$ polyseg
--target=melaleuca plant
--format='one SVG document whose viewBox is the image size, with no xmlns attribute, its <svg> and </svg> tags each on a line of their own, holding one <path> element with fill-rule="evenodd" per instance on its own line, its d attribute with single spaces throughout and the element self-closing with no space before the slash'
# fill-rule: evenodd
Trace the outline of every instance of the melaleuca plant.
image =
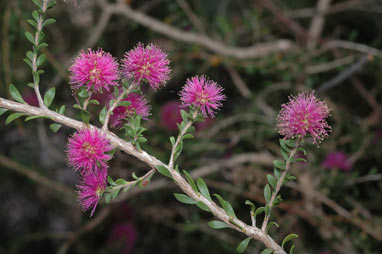
<svg viewBox="0 0 382 254">
<path fill-rule="evenodd" d="M 272 218 L 272 210 L 283 201 L 279 191 L 283 185 L 296 178 L 289 173 L 293 164 L 304 159 L 295 157 L 298 151 L 307 154 L 303 147 L 305 137 L 311 136 L 316 144 L 326 138 L 331 129 L 325 119 L 330 115 L 326 103 L 316 98 L 314 93 L 301 93 L 295 97 L 291 96 L 288 103 L 283 105 L 277 119 L 277 129 L 283 137 L 280 141 L 280 150 L 282 158 L 274 161 L 274 174 L 267 174 L 268 183 L 264 187 L 265 206 L 256 208 L 252 202 L 248 200 L 244 203 L 250 206 L 250 225 L 238 218 L 231 204 L 217 193 L 211 193 L 206 183 L 202 178 L 195 179 L 176 162 L 187 144 L 187 139 L 194 138 L 195 123 L 202 122 L 208 117 L 214 117 L 226 98 L 220 85 L 204 76 L 195 76 L 188 79 L 179 93 L 182 121 L 178 126 L 179 136 L 169 138 L 172 148 L 169 152 L 169 161 L 165 163 L 141 149 L 141 144 L 147 141 L 144 135 L 145 129 L 141 123 L 150 117 L 150 106 L 141 87 L 147 86 L 156 91 L 165 85 L 170 78 L 171 69 L 167 54 L 154 44 L 144 45 L 140 43 L 125 54 L 121 64 L 110 54 L 100 49 L 87 49 L 80 52 L 69 68 L 70 84 L 74 98 L 74 108 L 78 110 L 79 121 L 65 115 L 65 105 L 54 110 L 50 109 L 55 96 L 55 88 L 48 89 L 43 98 L 40 94 L 39 81 L 43 72 L 40 68 L 46 57 L 39 51 L 48 44 L 42 42 L 44 37 L 43 28 L 54 23 L 54 19 L 46 19 L 46 11 L 55 5 L 55 0 L 33 0 L 37 7 L 28 21 L 34 29 L 34 33 L 27 32 L 25 36 L 32 45 L 32 51 L 27 51 L 25 62 L 32 68 L 33 81 L 28 85 L 34 89 L 39 103 L 39 108 L 27 105 L 15 86 L 10 85 L 10 94 L 15 101 L 0 98 L 0 116 L 8 110 L 16 111 L 6 118 L 6 124 L 25 115 L 25 122 L 37 118 L 46 118 L 51 122 L 50 127 L 56 133 L 63 124 L 76 130 L 68 139 L 66 148 L 68 164 L 78 173 L 80 178 L 77 188 L 78 200 L 84 211 L 90 211 L 90 217 L 94 214 L 100 199 L 104 198 L 107 203 L 118 196 L 121 191 L 125 192 L 137 185 L 144 186 L 148 184 L 152 176 L 157 172 L 167 177 L 177 185 L 183 193 L 173 194 L 177 200 L 188 205 L 194 205 L 216 217 L 207 224 L 214 229 L 231 228 L 247 236 L 237 247 L 238 252 L 244 252 L 251 239 L 261 241 L 266 247 L 261 254 L 273 254 L 287 253 L 284 247 L 287 242 L 297 237 L 296 233 L 288 234 L 279 245 L 267 232 L 273 226 L 278 227 L 277 218 Z M 132 175 L 132 179 L 112 179 L 109 174 L 109 163 L 117 149 L 132 155 L 148 165 L 151 169 L 142 176 Z M 92 119 L 88 109 L 94 105 L 101 105 L 97 119 Z M 256 217 L 263 213 L 264 217 L 260 227 Z M 293 253 L 294 245 L 287 252 Z"/>
</svg>

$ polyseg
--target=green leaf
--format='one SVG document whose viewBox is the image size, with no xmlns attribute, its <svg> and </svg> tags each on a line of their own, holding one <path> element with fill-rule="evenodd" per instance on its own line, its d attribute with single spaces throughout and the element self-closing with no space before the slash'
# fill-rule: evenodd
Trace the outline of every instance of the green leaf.
<svg viewBox="0 0 382 254">
<path fill-rule="evenodd" d="M 196 204 L 200 209 L 206 211 L 206 212 L 210 212 L 210 210 L 207 205 L 206 205 L 202 202 L 201 201 L 197 201 Z"/>
<path fill-rule="evenodd" d="M 208 224 L 208 226 L 214 229 L 218 229 L 229 228 L 229 226 L 225 223 L 221 221 L 215 220 L 211 221 Z"/>
<path fill-rule="evenodd" d="M 269 203 L 271 199 L 271 190 L 269 184 L 266 184 L 266 185 L 264 189 L 264 196 L 267 203 Z"/>
<path fill-rule="evenodd" d="M 188 118 L 188 115 L 186 111 L 182 110 L 180 111 L 181 115 L 181 116 L 183 120 L 183 121 L 187 122 Z"/>
<path fill-rule="evenodd" d="M 131 105 L 131 102 L 129 101 L 122 101 L 118 103 L 118 106 L 123 106 L 127 107 Z"/>
<path fill-rule="evenodd" d="M 277 180 L 279 180 L 281 176 L 281 171 L 277 168 L 275 166 L 274 171 L 274 173 Z"/>
<path fill-rule="evenodd" d="M 210 193 L 206 184 L 202 178 L 198 178 L 197 181 L 197 186 L 201 194 L 206 198 L 210 200 L 211 200 L 211 198 Z"/>
<path fill-rule="evenodd" d="M 55 133 L 59 131 L 58 130 L 63 126 L 61 124 L 55 123 L 51 123 L 53 124 L 49 124 L 51 125 L 49 126 L 51 130 Z"/>
<path fill-rule="evenodd" d="M 34 45 L 35 44 L 33 35 L 29 32 L 25 32 L 25 36 L 29 42 L 30 42 Z"/>
<path fill-rule="evenodd" d="M 105 196 L 105 200 L 106 204 L 110 203 L 111 197 L 112 196 L 108 193 L 107 193 L 103 196 Z"/>
<path fill-rule="evenodd" d="M 303 147 L 299 147 L 296 151 L 301 152 L 304 154 L 305 157 L 307 153 L 306 151 Z"/>
<path fill-rule="evenodd" d="M 170 141 L 172 145 L 173 147 L 175 143 L 176 142 L 174 137 L 172 136 L 170 137 Z"/>
<path fill-rule="evenodd" d="M 232 218 L 237 218 L 237 217 L 234 211 L 232 206 L 229 202 L 224 200 L 219 194 L 214 194 L 214 195 L 219 201 L 219 202 L 228 215 Z"/>
<path fill-rule="evenodd" d="M 272 254 L 273 250 L 268 248 L 267 248 L 263 250 L 260 254 Z"/>
<path fill-rule="evenodd" d="M 49 0 L 47 4 L 47 9 L 53 8 L 56 4 L 56 1 L 54 0 Z"/>
<path fill-rule="evenodd" d="M 267 178 L 269 183 L 273 189 L 277 189 L 276 188 L 277 183 L 276 180 L 272 175 L 268 174 L 267 174 Z"/>
<path fill-rule="evenodd" d="M 60 108 L 58 113 L 62 115 L 65 113 L 66 107 L 65 105 L 62 105 Z"/>
<path fill-rule="evenodd" d="M 7 125 L 13 121 L 14 120 L 26 114 L 22 113 L 13 113 L 7 117 L 5 124 Z"/>
<path fill-rule="evenodd" d="M 247 200 L 246 199 L 245 204 L 250 206 L 251 208 L 251 212 L 254 212 L 256 209 L 256 207 L 251 201 Z"/>
<path fill-rule="evenodd" d="M 28 19 L 27 22 L 35 28 L 37 29 L 37 22 L 36 21 L 32 19 Z"/>
<path fill-rule="evenodd" d="M 33 77 L 34 84 L 39 84 L 40 78 L 40 77 L 38 72 L 34 72 L 32 73 Z"/>
<path fill-rule="evenodd" d="M 39 44 L 40 45 L 36 48 L 39 50 L 43 48 L 48 47 L 48 44 L 46 43 L 43 43 Z"/>
<path fill-rule="evenodd" d="M 90 113 L 87 111 L 82 110 L 81 113 L 81 118 L 84 123 L 89 124 L 90 118 Z"/>
<path fill-rule="evenodd" d="M 0 116 L 2 116 L 7 110 L 8 112 L 8 109 L 2 108 L 0 108 Z"/>
<path fill-rule="evenodd" d="M 49 117 L 34 115 L 36 116 L 28 116 L 25 120 L 25 122 L 35 119 L 40 118 L 47 118 Z"/>
<path fill-rule="evenodd" d="M 240 253 L 242 253 L 246 250 L 250 240 L 251 240 L 251 237 L 249 237 L 244 240 L 238 245 L 236 250 Z"/>
<path fill-rule="evenodd" d="M 157 165 L 155 166 L 158 171 L 158 172 L 167 177 L 171 179 L 172 179 L 171 173 L 169 171 L 165 166 L 159 165 Z"/>
<path fill-rule="evenodd" d="M 100 112 L 99 116 L 99 120 L 101 124 L 104 124 L 105 118 L 107 113 L 107 109 L 105 105 Z"/>
<path fill-rule="evenodd" d="M 290 249 L 290 250 L 289 254 L 293 254 L 295 246 L 296 245 L 292 245 Z"/>
<path fill-rule="evenodd" d="M 296 142 L 297 143 L 295 139 L 288 139 L 290 140 L 285 140 L 285 144 L 290 147 L 293 148 L 297 147 L 296 146 Z"/>
<path fill-rule="evenodd" d="M 114 182 L 118 185 L 124 185 L 129 183 L 129 182 L 123 179 L 118 179 Z"/>
<path fill-rule="evenodd" d="M 269 222 L 269 223 L 266 228 L 266 232 L 268 232 L 271 227 L 274 226 L 277 228 L 280 226 L 275 222 Z"/>
<path fill-rule="evenodd" d="M 277 160 L 274 160 L 273 162 L 274 166 L 280 169 L 285 170 L 286 166 L 285 162 Z"/>
<path fill-rule="evenodd" d="M 182 194 L 174 193 L 175 198 L 180 202 L 186 204 L 196 204 L 196 201 L 190 197 L 184 194 Z"/>
<path fill-rule="evenodd" d="M 50 25 L 56 23 L 56 20 L 52 18 L 51 18 L 47 19 L 47 20 L 43 22 L 42 26 L 44 27 L 48 25 Z"/>
<path fill-rule="evenodd" d="M 46 59 L 46 55 L 45 54 L 41 54 L 37 59 L 36 62 L 36 66 L 38 67 L 42 65 Z"/>
<path fill-rule="evenodd" d="M 49 89 L 46 93 L 44 97 L 44 103 L 47 108 L 49 108 L 49 107 L 53 101 L 53 100 L 55 96 L 55 91 L 56 93 L 55 87 L 53 87 Z"/>
<path fill-rule="evenodd" d="M 195 182 L 192 177 L 187 171 L 183 170 L 184 175 L 185 174 L 187 182 L 188 182 L 194 191 L 198 193 L 198 189 L 195 183 Z"/>
<path fill-rule="evenodd" d="M 10 94 L 15 101 L 26 104 L 26 103 L 23 99 L 16 87 L 12 84 L 9 85 L 9 90 Z"/>
<path fill-rule="evenodd" d="M 257 216 L 265 211 L 265 208 L 263 207 L 259 207 L 255 212 L 254 216 L 256 219 L 256 215 Z"/>
<path fill-rule="evenodd" d="M 306 163 L 307 162 L 305 158 L 298 158 L 294 161 L 297 162 L 301 162 Z"/>
<path fill-rule="evenodd" d="M 111 199 L 113 199 L 117 197 L 121 189 L 122 188 L 118 188 L 114 190 L 111 192 Z"/>
<path fill-rule="evenodd" d="M 188 133 L 189 134 L 185 134 L 183 137 L 183 139 L 190 139 L 194 137 L 192 134 Z"/>
<path fill-rule="evenodd" d="M 288 153 L 289 153 L 291 149 L 287 146 L 285 140 L 283 139 L 279 139 L 279 142 L 282 149 L 283 149 Z"/>
<path fill-rule="evenodd" d="M 296 238 L 298 238 L 298 235 L 296 234 L 290 234 L 284 238 L 282 242 L 282 246 L 280 247 L 284 248 L 284 246 L 287 242 Z"/>
<path fill-rule="evenodd" d="M 285 161 L 287 161 L 289 158 L 289 153 L 286 151 L 284 150 L 286 149 L 280 148 L 280 151 L 282 156 Z"/>
<path fill-rule="evenodd" d="M 35 5 L 39 8 L 41 9 L 42 7 L 41 1 L 39 0 L 32 0 Z"/>
<path fill-rule="evenodd" d="M 88 98 L 89 96 L 89 95 L 86 89 L 84 88 L 80 90 L 78 94 L 79 97 L 84 98 Z"/>
<path fill-rule="evenodd" d="M 89 104 L 93 104 L 97 105 L 101 104 L 97 101 L 99 100 L 93 99 L 89 101 Z"/>
<path fill-rule="evenodd" d="M 29 65 L 32 70 L 33 68 L 33 66 L 31 60 L 30 60 L 26 58 L 24 58 L 23 61 L 28 64 L 28 67 Z M 32 88 L 34 87 L 33 85 Z"/>
<path fill-rule="evenodd" d="M 110 175 L 108 175 L 107 180 L 109 184 L 115 186 L 116 184 Z"/>
<path fill-rule="evenodd" d="M 265 215 L 268 216 L 270 215 L 271 210 L 269 205 L 267 204 L 264 209 Z"/>
</svg>

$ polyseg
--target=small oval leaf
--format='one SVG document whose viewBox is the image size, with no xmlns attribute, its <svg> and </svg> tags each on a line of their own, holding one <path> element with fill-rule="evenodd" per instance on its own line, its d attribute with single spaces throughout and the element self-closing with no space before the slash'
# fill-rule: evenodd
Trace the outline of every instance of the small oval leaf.
<svg viewBox="0 0 382 254">
<path fill-rule="evenodd" d="M 53 87 L 49 89 L 46 93 L 44 97 L 44 103 L 47 108 L 49 108 L 49 107 L 53 101 L 55 96 L 55 91 L 56 93 L 55 87 Z"/>
<path fill-rule="evenodd" d="M 284 246 L 287 242 L 296 238 L 298 238 L 298 235 L 296 234 L 290 234 L 284 238 L 282 242 L 282 248 L 284 248 Z"/>
<path fill-rule="evenodd" d="M 229 226 L 225 223 L 221 221 L 215 220 L 211 221 L 208 223 L 208 227 L 209 226 L 214 229 L 218 229 L 229 228 Z"/>
<path fill-rule="evenodd" d="M 171 179 L 172 179 L 171 173 L 169 171 L 165 166 L 159 165 L 157 165 L 155 166 L 158 171 L 158 172 L 167 177 Z"/>
<path fill-rule="evenodd" d="M 195 200 L 188 196 L 184 194 L 182 194 L 174 193 L 175 198 L 180 202 L 186 204 L 195 204 L 196 202 Z"/>
<path fill-rule="evenodd" d="M 211 198 L 210 193 L 206 184 L 202 178 L 198 178 L 197 181 L 197 187 L 198 187 L 201 194 L 206 198 L 210 200 L 211 200 Z"/>
<path fill-rule="evenodd" d="M 239 253 L 243 253 L 246 250 L 250 240 L 252 239 L 249 237 L 245 239 L 237 246 L 237 250 Z"/>
<path fill-rule="evenodd" d="M 267 203 L 269 203 L 271 199 L 271 190 L 269 184 L 266 184 L 266 185 L 264 189 L 264 196 Z"/>
<path fill-rule="evenodd" d="M 26 104 L 16 87 L 12 84 L 10 84 L 9 87 L 9 91 L 11 96 L 15 101 Z"/>
</svg>

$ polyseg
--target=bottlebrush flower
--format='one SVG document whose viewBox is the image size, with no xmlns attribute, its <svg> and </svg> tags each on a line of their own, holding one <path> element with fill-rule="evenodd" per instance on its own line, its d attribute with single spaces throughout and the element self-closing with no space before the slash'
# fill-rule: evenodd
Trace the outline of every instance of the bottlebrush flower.
<svg viewBox="0 0 382 254">
<path fill-rule="evenodd" d="M 321 101 L 315 97 L 314 92 L 309 94 L 305 93 L 301 93 L 296 97 L 290 95 L 288 104 L 283 104 L 281 109 L 277 117 L 277 128 L 280 134 L 284 136 L 287 140 L 299 136 L 303 137 L 309 133 L 313 138 L 313 142 L 317 144 L 327 137 L 331 129 L 325 119 L 329 116 L 330 111 L 325 102 Z"/>
<path fill-rule="evenodd" d="M 122 72 L 123 76 L 127 79 L 131 79 L 135 82 L 138 83 L 143 80 L 147 81 L 153 89 L 157 89 L 161 85 L 165 84 L 169 79 L 170 69 L 169 65 L 169 61 L 167 58 L 167 54 L 163 52 L 160 48 L 151 43 L 145 49 L 143 44 L 139 43 L 136 47 L 125 54 L 123 61 L 122 68 Z"/>
<path fill-rule="evenodd" d="M 94 168 L 100 167 L 107 168 L 106 160 L 111 159 L 111 155 L 105 154 L 105 153 L 113 149 L 109 143 L 108 139 L 101 133 L 95 129 L 91 130 L 89 129 L 85 129 L 79 131 L 72 136 L 68 139 L 67 150 L 67 158 L 70 165 L 77 171 L 77 170 L 83 173 L 91 172 Z"/>
<path fill-rule="evenodd" d="M 78 191 L 78 201 L 80 202 L 81 206 L 84 211 L 92 209 L 90 217 L 93 215 L 100 198 L 105 190 L 107 186 L 107 168 L 103 167 L 95 167 L 97 168 L 93 171 L 86 174 L 82 175 L 81 184 L 77 185 Z"/>
<path fill-rule="evenodd" d="M 200 109 L 204 117 L 211 116 L 209 117 L 214 117 L 214 110 L 218 110 L 222 105 L 221 101 L 226 99 L 225 95 L 222 94 L 223 88 L 213 81 L 209 80 L 204 76 L 196 76 L 187 80 L 182 90 L 179 95 L 183 105 L 183 107 L 194 106 Z"/>
<path fill-rule="evenodd" d="M 120 106 L 116 107 L 113 111 L 113 113 L 110 117 L 110 126 L 114 128 L 120 128 L 123 124 L 125 120 L 126 117 L 131 116 L 135 114 L 143 116 L 142 117 L 142 119 L 146 119 L 149 115 L 150 108 L 146 99 L 142 95 L 135 93 L 130 93 L 126 98 L 121 101 L 127 101 L 131 103 L 129 106 Z"/>
<path fill-rule="evenodd" d="M 101 48 L 96 51 L 89 49 L 86 51 L 81 51 L 78 57 L 74 61 L 72 65 L 69 69 L 70 73 L 70 82 L 74 88 L 86 87 L 87 91 L 98 91 L 100 92 L 104 89 L 109 92 L 110 86 L 116 86 L 118 85 L 117 81 L 119 77 L 118 72 L 118 65 L 117 61 L 113 58 L 111 54 L 104 52 Z"/>
<path fill-rule="evenodd" d="M 323 165 L 325 168 L 334 169 L 340 169 L 344 171 L 349 171 L 351 168 L 351 166 L 346 155 L 342 152 L 338 151 L 339 152 L 333 152 L 328 154 L 323 163 Z"/>
<path fill-rule="evenodd" d="M 178 101 L 173 100 L 168 102 L 161 108 L 160 115 L 160 125 L 164 128 L 169 131 L 176 131 L 178 130 L 177 123 L 181 123 L 182 122 L 182 118 L 180 112 L 181 103 Z"/>
</svg>

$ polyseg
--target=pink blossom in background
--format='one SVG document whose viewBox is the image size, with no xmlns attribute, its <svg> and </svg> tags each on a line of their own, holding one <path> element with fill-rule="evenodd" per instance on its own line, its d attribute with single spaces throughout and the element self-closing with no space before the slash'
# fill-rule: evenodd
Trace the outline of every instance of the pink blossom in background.
<svg viewBox="0 0 382 254">
<path fill-rule="evenodd" d="M 160 113 L 160 125 L 164 128 L 169 131 L 176 131 L 178 130 L 177 123 L 181 123 L 182 119 L 180 112 L 181 103 L 178 101 L 174 100 L 168 102 L 162 106 Z"/>
<path fill-rule="evenodd" d="M 107 168 L 103 167 L 96 167 L 96 169 L 90 173 L 82 175 L 81 184 L 77 185 L 78 191 L 78 201 L 80 202 L 81 206 L 84 211 L 91 209 L 90 217 L 93 215 L 100 198 L 107 186 Z"/>
<path fill-rule="evenodd" d="M 330 132 L 331 128 L 325 120 L 329 115 L 330 111 L 324 101 L 321 101 L 315 97 L 314 92 L 310 93 L 301 93 L 296 97 L 290 95 L 288 104 L 283 104 L 280 112 L 277 117 L 277 128 L 280 134 L 284 136 L 285 139 L 290 139 L 299 136 L 303 137 L 309 133 L 313 138 L 313 142 L 317 144 L 328 136 L 328 132 Z"/>
<path fill-rule="evenodd" d="M 116 82 L 119 78 L 118 69 L 118 65 L 117 61 L 113 58 L 111 54 L 104 52 L 101 48 L 96 51 L 89 49 L 86 51 L 81 51 L 78 57 L 74 61 L 72 65 L 69 69 L 70 73 L 70 82 L 74 88 L 86 87 L 87 91 L 96 91 L 100 92 L 104 90 L 109 91 L 110 86 L 116 86 L 119 84 Z"/>
<path fill-rule="evenodd" d="M 348 171 L 351 170 L 351 166 L 345 153 L 341 152 L 332 152 L 327 155 L 323 163 L 323 165 L 325 168 L 332 169 L 339 169 L 344 171 Z"/>
<path fill-rule="evenodd" d="M 138 83 L 142 81 L 147 81 L 152 88 L 156 89 L 160 86 L 165 84 L 169 80 L 170 76 L 169 75 L 171 70 L 169 66 L 169 61 L 166 54 L 158 47 L 152 43 L 145 47 L 142 43 L 138 43 L 136 47 L 125 54 L 124 58 L 122 62 L 122 72 L 123 76 L 127 79 L 131 79 L 135 82 Z"/>
<path fill-rule="evenodd" d="M 92 171 L 92 169 L 100 167 L 107 168 L 106 160 L 111 159 L 111 155 L 105 153 L 113 149 L 109 143 L 108 139 L 100 132 L 95 129 L 91 130 L 89 129 L 85 129 L 77 132 L 73 134 L 73 136 L 68 139 L 67 150 L 67 158 L 70 165 L 77 171 L 77 170 L 83 173 L 87 173 Z M 97 163 L 100 165 L 98 167 Z"/>
<path fill-rule="evenodd" d="M 33 90 L 29 90 L 23 94 L 23 98 L 26 103 L 32 106 L 39 107 L 39 104 L 38 99 L 34 91 Z"/>
<path fill-rule="evenodd" d="M 147 101 L 144 97 L 145 96 L 135 93 L 130 93 L 126 98 L 121 101 L 129 101 L 131 104 L 128 106 L 120 106 L 116 107 L 113 111 L 113 113 L 110 117 L 110 126 L 114 128 L 121 128 L 125 121 L 126 122 L 125 118 L 129 116 L 133 116 L 134 114 L 141 115 L 143 120 L 144 118 L 146 121 L 149 114 L 150 108 Z"/>
<path fill-rule="evenodd" d="M 93 93 L 92 92 L 91 99 L 97 100 L 100 104 L 101 105 L 107 105 L 107 104 L 110 100 L 110 98 L 114 98 L 113 95 L 113 90 L 111 89 L 108 91 L 97 91 Z"/>
<path fill-rule="evenodd" d="M 129 222 L 123 222 L 125 223 L 120 223 L 114 226 L 111 232 L 109 237 L 109 241 L 110 245 L 116 244 L 122 244 L 121 249 L 121 254 L 131 254 L 138 236 L 137 231 L 133 224 Z"/>
<path fill-rule="evenodd" d="M 214 117 L 215 112 L 213 111 L 219 110 L 222 105 L 222 101 L 226 99 L 225 95 L 222 94 L 223 88 L 213 81 L 208 79 L 204 76 L 194 76 L 186 81 L 186 83 L 183 88 L 179 95 L 180 95 L 183 107 L 194 106 L 200 109 L 204 117 L 211 116 L 209 117 Z"/>
</svg>

